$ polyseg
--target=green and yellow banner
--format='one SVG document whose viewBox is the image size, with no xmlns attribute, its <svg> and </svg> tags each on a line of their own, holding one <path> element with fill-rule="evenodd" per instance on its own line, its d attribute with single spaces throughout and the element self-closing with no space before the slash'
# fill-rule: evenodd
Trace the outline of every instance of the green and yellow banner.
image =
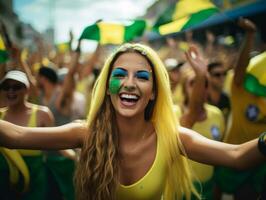
<svg viewBox="0 0 266 200">
<path fill-rule="evenodd" d="M 247 70 L 244 83 L 244 86 L 246 90 L 258 96 L 261 96 L 266 97 L 266 52 L 264 52 L 252 58 L 248 67 Z"/>
<path fill-rule="evenodd" d="M 0 63 L 5 63 L 8 59 L 8 54 L 6 50 L 6 48 L 2 37 L 0 34 Z"/>
<path fill-rule="evenodd" d="M 80 39 L 86 39 L 99 41 L 100 44 L 121 44 L 125 42 L 129 42 L 137 37 L 141 37 L 144 32 L 146 27 L 146 22 L 143 20 L 136 20 L 134 21 L 130 21 L 127 23 L 118 23 L 104 22 L 102 21 L 94 24 L 90 26 L 86 27 L 81 35 Z"/>
<path fill-rule="evenodd" d="M 154 29 L 158 31 L 161 35 L 165 35 L 168 34 L 185 30 L 194 26 L 202 22 L 211 16 L 219 12 L 218 8 L 210 1 L 208 0 L 179 0 L 174 6 L 170 6 L 164 13 L 165 14 L 161 15 L 157 21 L 154 26 Z"/>
</svg>

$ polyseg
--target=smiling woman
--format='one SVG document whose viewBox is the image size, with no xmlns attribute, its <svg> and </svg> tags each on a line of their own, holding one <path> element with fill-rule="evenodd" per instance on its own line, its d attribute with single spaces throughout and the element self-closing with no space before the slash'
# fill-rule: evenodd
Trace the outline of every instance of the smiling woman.
<svg viewBox="0 0 266 200">
<path fill-rule="evenodd" d="M 89 142 L 84 144 L 90 149 L 99 149 L 99 152 L 84 150 L 81 155 L 81 164 L 78 168 L 76 177 L 78 188 L 77 194 L 83 194 L 84 199 L 95 194 L 95 187 L 103 187 L 110 194 L 99 191 L 99 199 L 103 199 L 118 195 L 118 199 L 124 199 L 125 187 L 121 187 L 121 184 L 126 186 L 126 194 L 131 193 L 126 198 L 137 199 L 161 199 L 162 191 L 166 191 L 164 197 L 171 200 L 171 196 L 176 193 L 181 194 L 186 193 L 188 198 L 192 186 L 186 160 L 181 155 L 179 149 L 183 149 L 176 133 L 176 127 L 177 121 L 171 107 L 171 93 L 167 73 L 161 61 L 155 52 L 151 49 L 143 45 L 137 44 L 126 44 L 117 50 L 107 61 L 97 81 L 93 93 L 93 99 L 90 112 L 88 116 L 88 123 L 91 124 L 90 130 L 94 130 L 90 133 L 90 139 L 84 139 Z M 156 177 L 160 176 L 160 170 L 169 168 L 158 181 L 153 184 L 152 193 L 147 193 L 138 186 L 134 186 L 137 182 L 143 187 L 147 187 L 146 183 L 151 177 L 145 175 L 151 173 Z M 86 169 L 80 166 L 89 166 L 93 163 L 98 163 L 98 168 L 105 168 L 105 177 L 97 169 L 93 170 Z M 158 158 L 156 152 L 160 145 L 165 153 L 166 159 Z M 113 81 L 118 81 L 116 93 L 110 92 L 110 86 Z M 163 161 L 159 166 L 153 166 L 154 159 L 159 159 Z M 101 155 L 98 160 L 96 154 L 108 154 L 105 161 Z M 188 182 L 183 183 L 182 177 L 176 175 L 182 173 Z M 98 145 L 105 144 L 106 148 L 100 150 Z M 144 133 L 148 133 L 145 137 L 145 141 L 141 143 Z M 112 190 L 115 193 L 117 186 L 119 190 L 118 194 L 112 194 Z M 160 117 L 164 111 L 164 120 Z M 98 176 L 94 183 L 92 178 Z M 99 183 L 98 179 L 105 180 Z M 182 185 L 179 187 L 174 187 L 174 185 Z M 158 170 L 149 171 L 154 168 Z M 108 166 L 107 163 L 114 163 Z M 134 152 L 130 151 L 134 148 Z M 136 191 L 135 195 L 132 191 Z"/>
<path fill-rule="evenodd" d="M 60 149 L 82 147 L 81 154 L 78 164 L 75 177 L 77 200 L 100 200 L 104 199 L 133 200 L 142 200 L 149 199 L 158 200 L 165 199 L 169 200 L 186 198 L 187 200 L 191 199 L 191 192 L 199 197 L 192 183 L 192 178 L 187 156 L 191 159 L 208 164 L 228 166 L 242 168 L 257 164 L 265 159 L 260 153 L 257 147 L 258 139 L 239 145 L 231 145 L 207 139 L 191 130 L 180 127 L 174 111 L 174 107 L 171 97 L 171 90 L 167 71 L 155 51 L 145 45 L 137 44 L 124 44 L 108 58 L 94 86 L 90 110 L 88 116 L 87 123 L 78 122 L 58 127 L 48 128 L 27 128 L 0 121 L 0 144 L 12 148 L 51 149 Z M 198 56 L 192 58 L 191 49 L 186 54 L 189 62 L 193 65 L 203 65 Z"/>
</svg>

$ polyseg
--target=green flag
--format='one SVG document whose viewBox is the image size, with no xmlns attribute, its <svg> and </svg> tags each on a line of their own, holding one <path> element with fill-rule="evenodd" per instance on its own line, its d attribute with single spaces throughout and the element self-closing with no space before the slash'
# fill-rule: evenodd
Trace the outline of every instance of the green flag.
<svg viewBox="0 0 266 200">
<path fill-rule="evenodd" d="M 5 45 L 1 35 L 0 36 L 0 63 L 5 63 L 8 59 L 8 53 L 7 53 Z"/>
<path fill-rule="evenodd" d="M 248 67 L 247 70 L 244 83 L 244 86 L 246 90 L 258 96 L 261 96 L 266 97 L 266 52 L 263 53 L 258 55 L 252 58 Z"/>
<path fill-rule="evenodd" d="M 168 34 L 181 31 L 189 28 L 202 22 L 211 16 L 219 11 L 217 7 L 212 3 L 208 0 L 179 0 L 173 7 L 173 5 L 168 8 L 164 13 L 164 14 L 160 16 L 156 23 L 155 22 L 154 29 L 156 30 L 162 35 Z"/>
<path fill-rule="evenodd" d="M 80 39 L 86 39 L 99 41 L 102 44 L 122 44 L 122 43 L 130 41 L 137 37 L 139 37 L 144 33 L 146 26 L 146 22 L 143 20 L 134 20 L 136 21 L 131 21 L 128 23 L 114 23 L 104 22 L 102 21 L 94 24 L 90 26 L 86 27 L 81 35 Z"/>
</svg>

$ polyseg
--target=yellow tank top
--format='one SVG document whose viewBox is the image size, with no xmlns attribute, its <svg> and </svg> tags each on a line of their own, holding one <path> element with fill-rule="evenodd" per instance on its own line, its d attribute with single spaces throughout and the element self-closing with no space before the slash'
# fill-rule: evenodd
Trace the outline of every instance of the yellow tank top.
<svg viewBox="0 0 266 200">
<path fill-rule="evenodd" d="M 226 134 L 225 142 L 236 144 L 244 143 L 258 137 L 262 132 L 266 130 L 266 98 L 262 97 L 256 96 L 246 91 L 243 86 L 239 88 L 232 83 L 231 90 L 231 113 L 228 130 Z"/>
<path fill-rule="evenodd" d="M 37 127 L 37 116 L 38 106 L 33 104 L 32 109 L 31 115 L 28 122 L 27 127 Z M 42 152 L 43 151 L 35 150 L 29 150 L 19 149 L 18 152 L 23 156 L 36 156 L 41 154 Z M 4 119 L 5 116 L 7 111 L 7 108 L 5 108 L 1 110 L 3 112 L 0 112 L 1 113 L 0 118 L 0 119 Z"/>
<path fill-rule="evenodd" d="M 162 198 L 166 180 L 166 161 L 163 157 L 164 153 L 165 153 L 163 149 L 157 136 L 157 146 L 156 155 L 153 163 L 151 167 L 145 175 L 145 176 L 136 182 L 130 185 L 125 185 L 119 184 L 118 190 L 117 193 L 117 199 L 120 200 L 161 200 Z"/>
<path fill-rule="evenodd" d="M 202 135 L 210 139 L 217 140 L 219 141 L 222 140 L 224 134 L 225 124 L 224 117 L 221 110 L 218 108 L 214 106 L 205 103 L 204 107 L 207 113 L 207 117 L 205 121 L 197 122 L 193 125 L 192 129 L 196 131 Z M 196 176 L 199 181 L 204 182 L 206 182 L 212 178 L 214 172 L 214 168 L 213 166 L 200 163 L 190 160 L 189 161 L 194 171 Z"/>
</svg>

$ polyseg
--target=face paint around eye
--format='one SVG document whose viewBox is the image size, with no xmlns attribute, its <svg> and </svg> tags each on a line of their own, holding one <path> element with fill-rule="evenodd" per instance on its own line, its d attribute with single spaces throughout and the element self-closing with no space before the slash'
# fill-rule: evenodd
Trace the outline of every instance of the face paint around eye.
<svg viewBox="0 0 266 200">
<path fill-rule="evenodd" d="M 112 71 L 111 76 L 114 77 L 124 77 L 128 74 L 127 73 L 124 69 L 118 68 L 116 68 Z"/>
<path fill-rule="evenodd" d="M 109 90 L 111 94 L 118 94 L 120 87 L 121 84 L 120 81 L 121 83 L 120 79 L 114 78 L 116 77 L 111 77 L 110 81 L 109 82 Z"/>
<path fill-rule="evenodd" d="M 136 73 L 136 77 L 142 79 L 149 80 L 150 78 L 150 72 L 146 71 L 139 71 Z"/>
</svg>

